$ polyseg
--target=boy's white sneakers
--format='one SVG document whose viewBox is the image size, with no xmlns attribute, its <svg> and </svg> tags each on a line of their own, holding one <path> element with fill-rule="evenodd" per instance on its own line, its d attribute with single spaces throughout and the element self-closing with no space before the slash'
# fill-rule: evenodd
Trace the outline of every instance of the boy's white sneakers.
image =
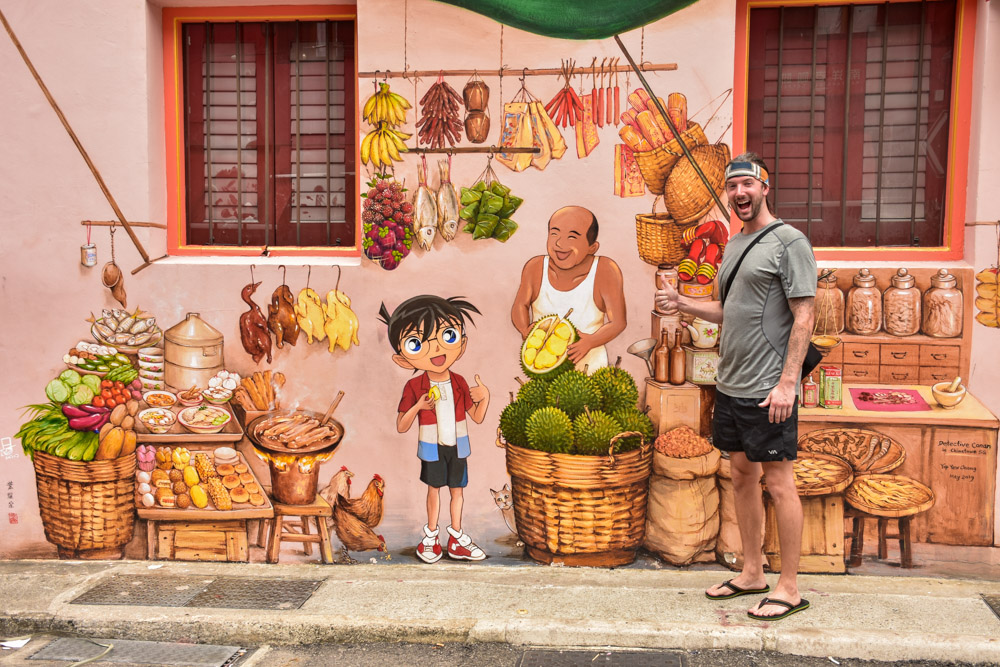
<svg viewBox="0 0 1000 667">
<path fill-rule="evenodd" d="M 448 546 L 448 556 L 453 559 L 479 561 L 485 559 L 486 555 L 472 540 L 468 535 L 463 532 L 457 532 L 450 527 L 446 528 L 449 535 Z"/>
<path fill-rule="evenodd" d="M 416 552 L 418 558 L 427 563 L 434 563 L 440 560 L 443 554 L 439 538 L 439 528 L 431 531 L 426 524 L 423 528 L 424 537 L 417 547 Z"/>
</svg>

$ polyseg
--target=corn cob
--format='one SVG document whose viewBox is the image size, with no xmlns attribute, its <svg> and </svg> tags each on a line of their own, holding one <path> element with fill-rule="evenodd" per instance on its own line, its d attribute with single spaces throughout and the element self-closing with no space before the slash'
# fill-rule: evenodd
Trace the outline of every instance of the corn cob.
<svg viewBox="0 0 1000 667">
<path fill-rule="evenodd" d="M 217 472 L 213 463 L 207 454 L 201 453 L 195 454 L 194 465 L 196 470 L 201 480 L 207 480 L 218 476 Z"/>
<path fill-rule="evenodd" d="M 213 503 L 218 510 L 228 510 L 232 509 L 232 501 L 229 493 L 219 477 L 215 476 L 207 479 L 207 492 Z"/>
</svg>

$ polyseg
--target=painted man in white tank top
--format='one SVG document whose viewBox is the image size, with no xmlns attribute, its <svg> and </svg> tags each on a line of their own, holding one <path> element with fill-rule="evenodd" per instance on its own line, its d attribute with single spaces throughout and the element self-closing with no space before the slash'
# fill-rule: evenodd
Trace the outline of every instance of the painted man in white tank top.
<svg viewBox="0 0 1000 667">
<path fill-rule="evenodd" d="M 579 333 L 579 341 L 569 347 L 569 358 L 580 371 L 587 365 L 589 373 L 608 364 L 606 345 L 626 328 L 626 312 L 622 272 L 611 258 L 595 256 L 599 247 L 597 219 L 591 211 L 579 206 L 566 206 L 556 211 L 548 221 L 547 254 L 529 259 L 522 271 L 521 282 L 512 307 L 512 322 L 524 338 L 528 335 L 532 323 L 547 314 L 554 313 L 562 316 L 572 308 L 569 318 Z"/>
</svg>

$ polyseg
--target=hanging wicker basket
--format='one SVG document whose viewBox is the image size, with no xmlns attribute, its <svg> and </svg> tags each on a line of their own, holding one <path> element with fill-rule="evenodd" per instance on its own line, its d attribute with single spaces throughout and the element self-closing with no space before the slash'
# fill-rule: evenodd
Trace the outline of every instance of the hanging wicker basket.
<svg viewBox="0 0 1000 667">
<path fill-rule="evenodd" d="M 687 130 L 681 134 L 680 138 L 676 138 L 653 150 L 633 153 L 643 178 L 651 192 L 656 195 L 662 194 L 669 174 L 683 154 L 680 144 L 681 139 L 689 149 L 709 143 L 701 126 L 694 122 L 689 122 Z"/>
<path fill-rule="evenodd" d="M 68 460 L 40 452 L 34 452 L 34 464 L 39 508 L 46 539 L 58 547 L 59 558 L 86 559 L 121 559 L 124 555 L 124 547 L 133 537 L 135 514 L 135 483 L 136 457 L 134 453 L 117 459 L 85 462 Z"/>
<path fill-rule="evenodd" d="M 633 562 L 645 535 L 648 482 L 651 471 L 652 447 L 644 442 L 640 448 L 620 454 L 611 454 L 619 438 L 641 435 L 634 432 L 625 432 L 612 438 L 607 456 L 589 456 L 547 453 L 506 444 L 507 468 L 512 480 L 513 502 L 519 538 L 525 543 L 528 555 L 538 562 L 585 566 L 618 566 Z"/>
<path fill-rule="evenodd" d="M 685 257 L 690 246 L 683 241 L 683 231 L 696 224 L 696 220 L 680 225 L 673 220 L 668 213 L 656 213 L 657 200 L 661 197 L 658 196 L 654 199 L 651 214 L 636 214 L 636 234 L 638 250 L 641 259 L 646 262 L 655 266 L 664 263 L 676 265 Z"/>
<path fill-rule="evenodd" d="M 708 213 L 715 205 L 715 201 L 689 160 L 679 161 L 671 171 L 664 188 L 664 199 L 667 210 L 678 224 L 692 223 Z M 729 147 L 724 143 L 696 146 L 691 151 L 692 156 L 697 162 L 716 194 L 721 196 L 725 183 L 725 169 L 730 159 Z"/>
</svg>

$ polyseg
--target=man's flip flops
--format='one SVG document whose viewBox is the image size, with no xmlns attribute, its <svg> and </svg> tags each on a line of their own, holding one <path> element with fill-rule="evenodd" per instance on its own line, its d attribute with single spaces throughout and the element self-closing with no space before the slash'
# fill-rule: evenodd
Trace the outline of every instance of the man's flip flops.
<svg viewBox="0 0 1000 667">
<path fill-rule="evenodd" d="M 745 595 L 756 594 L 761 594 L 769 592 L 769 586 L 757 589 L 744 589 L 733 584 L 731 579 L 720 585 L 730 589 L 733 593 L 718 595 L 712 595 L 706 592 L 706 597 L 713 600 L 727 600 Z"/>
<path fill-rule="evenodd" d="M 765 598 L 758 605 L 758 609 L 767 605 L 775 605 L 787 607 L 787 611 L 780 614 L 770 616 L 757 614 L 752 611 L 747 612 L 751 618 L 762 621 L 772 621 L 782 619 L 790 615 L 808 608 L 810 605 L 809 601 L 803 598 L 796 606 L 784 600 Z"/>
</svg>

